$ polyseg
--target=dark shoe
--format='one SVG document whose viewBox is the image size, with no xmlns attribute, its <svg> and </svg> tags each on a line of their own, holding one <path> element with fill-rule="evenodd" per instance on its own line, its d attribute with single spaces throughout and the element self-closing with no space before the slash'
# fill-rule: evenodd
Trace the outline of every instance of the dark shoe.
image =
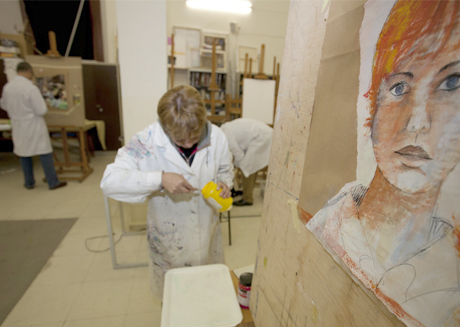
<svg viewBox="0 0 460 327">
<path fill-rule="evenodd" d="M 233 203 L 233 205 L 238 206 L 250 206 L 254 204 L 252 203 L 247 202 L 244 200 L 240 200 L 238 201 Z"/>
<path fill-rule="evenodd" d="M 27 189 L 34 189 L 34 183 L 33 185 L 27 186 L 25 185 L 24 187 Z"/>
<path fill-rule="evenodd" d="M 67 182 L 60 182 L 59 184 L 52 188 L 49 189 L 52 190 L 62 187 L 63 187 L 67 185 Z"/>
<path fill-rule="evenodd" d="M 243 194 L 243 192 L 241 191 L 235 191 L 233 188 L 231 191 L 231 197 L 235 197 Z"/>
</svg>

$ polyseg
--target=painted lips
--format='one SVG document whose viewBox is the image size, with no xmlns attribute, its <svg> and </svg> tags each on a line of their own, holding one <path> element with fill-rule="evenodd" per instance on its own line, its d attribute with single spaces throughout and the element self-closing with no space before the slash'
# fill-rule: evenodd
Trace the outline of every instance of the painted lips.
<svg viewBox="0 0 460 327">
<path fill-rule="evenodd" d="M 414 146 L 410 145 L 412 146 L 407 146 L 399 150 L 398 150 L 394 152 L 402 156 L 406 159 L 413 161 L 421 161 L 430 160 L 432 159 L 424 149 L 419 146 Z"/>
</svg>

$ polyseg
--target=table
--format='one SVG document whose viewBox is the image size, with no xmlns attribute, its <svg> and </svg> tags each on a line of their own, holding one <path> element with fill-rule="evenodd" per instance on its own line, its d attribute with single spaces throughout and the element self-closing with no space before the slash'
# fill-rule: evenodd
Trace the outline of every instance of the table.
<svg viewBox="0 0 460 327">
<path fill-rule="evenodd" d="M 253 320 L 252 315 L 249 309 L 245 309 L 241 308 L 242 314 L 243 314 L 243 318 L 242 322 L 236 327 L 253 327 L 255 326 Z M 231 271 L 231 276 L 232 280 L 235 290 L 236 293 L 238 293 L 238 279 L 234 271 Z"/>
</svg>

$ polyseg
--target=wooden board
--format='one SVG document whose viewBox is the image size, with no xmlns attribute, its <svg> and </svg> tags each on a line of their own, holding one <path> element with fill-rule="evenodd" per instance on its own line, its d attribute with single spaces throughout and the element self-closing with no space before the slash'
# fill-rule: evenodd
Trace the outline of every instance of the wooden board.
<svg viewBox="0 0 460 327">
<path fill-rule="evenodd" d="M 256 326 L 264 327 L 277 326 L 404 326 L 375 296 L 364 291 L 331 257 L 297 217 L 296 208 L 306 189 L 313 188 L 318 192 L 322 180 L 313 180 L 306 168 L 312 159 L 308 154 L 321 144 L 326 153 L 334 150 L 322 138 L 313 136 L 313 131 L 322 132 L 329 120 L 325 119 L 341 109 L 320 97 L 322 84 L 329 78 L 332 84 L 335 80 L 333 73 L 334 58 L 339 58 L 343 64 L 356 62 L 355 51 L 350 54 L 348 40 L 357 41 L 356 34 L 348 35 L 334 44 L 330 39 L 342 24 L 341 20 L 354 21 L 347 28 L 352 29 L 360 25 L 363 1 L 348 1 L 332 0 L 329 9 L 322 11 L 324 1 L 292 1 L 290 8 L 277 109 L 262 219 L 259 235 L 259 241 L 250 307 Z M 352 138 L 356 144 L 356 124 L 348 118 L 340 128 L 351 128 L 345 138 Z M 356 73 L 356 66 L 342 67 L 345 74 Z M 352 88 L 354 81 L 358 82 L 356 74 L 344 86 Z M 330 92 L 329 101 L 340 104 L 339 100 Z M 324 176 L 334 181 L 343 177 L 339 172 L 337 176 Z M 343 33 L 356 33 L 356 30 L 348 30 L 344 28 Z M 344 119 L 339 113 L 332 121 Z M 319 208 L 324 204 L 319 200 L 314 202 Z M 336 66 L 335 74 L 343 70 Z M 334 56 L 327 51 L 338 51 Z M 308 178 L 310 184 L 304 182 L 304 178 Z M 349 167 L 344 167 L 344 171 L 350 171 Z"/>
</svg>

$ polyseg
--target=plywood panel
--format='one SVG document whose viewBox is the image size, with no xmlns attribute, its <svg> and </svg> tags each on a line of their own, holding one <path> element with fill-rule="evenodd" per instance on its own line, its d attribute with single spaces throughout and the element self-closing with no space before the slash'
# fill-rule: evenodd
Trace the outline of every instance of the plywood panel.
<svg viewBox="0 0 460 327">
<path fill-rule="evenodd" d="M 343 121 L 343 128 L 350 124 L 350 134 L 341 134 L 341 138 L 350 136 L 356 144 L 356 124 L 353 117 L 341 112 L 340 99 L 335 98 L 332 92 L 329 96 L 330 103 L 317 92 L 317 84 L 325 86 L 326 80 L 339 83 L 352 93 L 357 85 L 357 76 L 339 80 L 336 75 L 357 73 L 356 46 L 349 48 L 349 42 L 338 42 L 339 46 L 335 47 L 330 42 L 330 27 L 340 26 L 339 21 L 348 14 L 353 20 L 362 15 L 363 1 L 355 2 L 332 0 L 329 10 L 329 21 L 325 20 L 328 11 L 322 12 L 323 1 L 291 1 L 286 45 L 281 74 L 281 80 L 265 197 L 264 208 L 259 237 L 259 243 L 250 306 L 256 326 L 264 327 L 279 326 L 402 326 L 401 322 L 394 316 L 371 294 L 366 293 L 332 258 L 292 212 L 308 187 L 318 187 L 312 183 L 320 184 L 322 178 L 333 178 L 329 176 L 308 177 L 311 184 L 304 183 L 304 177 L 310 175 L 306 168 L 310 161 L 318 159 L 307 155 L 312 151 L 322 150 L 315 146 L 313 131 L 320 133 L 319 140 L 325 138 L 330 141 L 335 129 L 330 126 L 321 126 L 332 121 Z M 326 141 L 317 143 L 322 145 L 325 152 L 343 150 L 330 148 Z M 354 42 L 356 35 L 345 35 L 346 39 Z M 340 162 L 330 162 L 332 166 L 340 167 Z M 359 27 L 359 22 L 350 24 L 351 28 Z M 344 29 L 343 33 L 357 33 Z M 339 58 L 338 64 L 331 58 Z M 322 53 L 323 48 L 332 50 Z M 356 104 L 356 93 L 353 98 Z M 343 177 L 338 173 L 338 179 Z"/>
</svg>

